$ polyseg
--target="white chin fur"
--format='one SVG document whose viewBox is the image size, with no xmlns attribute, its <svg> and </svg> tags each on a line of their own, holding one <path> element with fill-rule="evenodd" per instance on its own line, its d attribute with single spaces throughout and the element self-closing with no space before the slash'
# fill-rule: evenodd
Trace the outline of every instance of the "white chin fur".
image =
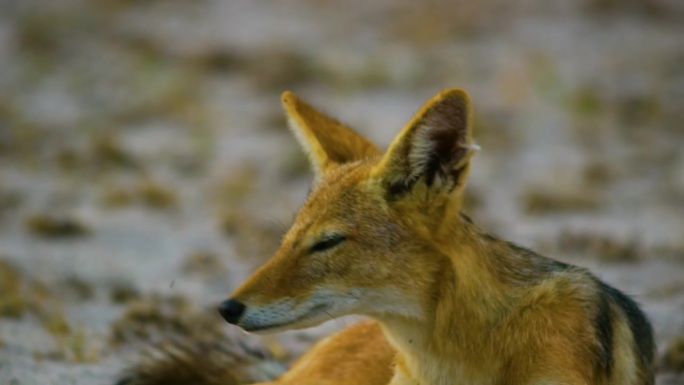
<svg viewBox="0 0 684 385">
<path fill-rule="evenodd" d="M 283 306 L 271 306 L 267 309 L 260 308 L 252 309 L 248 308 L 242 319 L 236 324 L 247 332 L 258 334 L 269 334 L 287 330 L 300 329 L 314 326 L 331 319 L 330 313 L 333 305 L 325 303 L 318 303 L 301 312 L 297 312 L 297 310 L 285 311 L 276 308 Z"/>
<path fill-rule="evenodd" d="M 313 293 L 305 302 L 291 298 L 282 299 L 277 302 L 266 305 L 250 306 L 248 303 L 244 314 L 237 325 L 248 332 L 258 334 L 268 334 L 281 331 L 306 328 L 318 325 L 326 321 L 348 314 L 355 313 L 359 304 L 359 293 L 341 293 L 337 291 L 320 288 Z"/>
</svg>

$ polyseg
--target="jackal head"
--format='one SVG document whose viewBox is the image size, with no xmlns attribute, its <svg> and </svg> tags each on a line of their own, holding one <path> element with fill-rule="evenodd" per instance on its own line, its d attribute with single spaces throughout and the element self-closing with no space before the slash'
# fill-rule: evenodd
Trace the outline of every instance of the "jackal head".
<svg viewBox="0 0 684 385">
<path fill-rule="evenodd" d="M 471 141 L 471 106 L 467 94 L 461 89 L 448 89 L 436 95 L 422 107 L 403 129 L 384 154 L 371 142 L 351 129 L 318 111 L 288 91 L 283 94 L 282 100 L 292 131 L 309 156 L 315 174 L 314 187 L 274 256 L 258 270 L 219 306 L 219 311 L 228 322 L 252 332 L 305 328 L 346 314 L 362 314 L 377 317 L 402 317 L 419 318 L 436 290 L 434 276 L 444 269 L 445 258 L 441 248 L 453 225 L 462 221 L 458 215 L 471 156 L 478 149 Z"/>
</svg>

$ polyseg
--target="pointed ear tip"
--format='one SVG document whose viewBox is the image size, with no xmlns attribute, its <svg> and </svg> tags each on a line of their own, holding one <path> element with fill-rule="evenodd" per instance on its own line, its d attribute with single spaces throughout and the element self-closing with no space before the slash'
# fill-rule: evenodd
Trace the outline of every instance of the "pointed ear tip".
<svg viewBox="0 0 684 385">
<path fill-rule="evenodd" d="M 294 93 L 288 90 L 285 90 L 281 95 L 281 100 L 283 104 L 283 105 L 287 106 L 288 105 L 293 105 L 297 102 L 298 98 Z"/>
<path fill-rule="evenodd" d="M 464 89 L 460 88 L 450 88 L 442 91 L 438 94 L 438 99 L 455 98 L 462 100 L 469 104 L 470 102 L 470 98 L 468 93 Z"/>
</svg>

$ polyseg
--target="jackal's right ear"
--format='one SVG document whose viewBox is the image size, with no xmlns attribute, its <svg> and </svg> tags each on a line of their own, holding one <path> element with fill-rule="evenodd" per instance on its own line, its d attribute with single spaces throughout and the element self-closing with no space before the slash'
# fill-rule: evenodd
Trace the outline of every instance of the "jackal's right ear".
<svg viewBox="0 0 684 385">
<path fill-rule="evenodd" d="M 378 166 L 375 172 L 387 189 L 390 196 L 408 192 L 419 182 L 425 184 L 427 188 L 435 191 L 458 192 L 463 188 L 469 170 L 470 158 L 480 148 L 471 141 L 472 114 L 470 100 L 466 92 L 460 89 L 448 89 L 441 92 L 428 101 L 406 126 L 392 143 Z"/>
<path fill-rule="evenodd" d="M 337 165 L 380 155 L 380 150 L 370 141 L 350 128 L 320 112 L 287 90 L 282 95 L 281 99 L 287 116 L 290 128 L 303 148 L 307 153 L 318 181 L 328 169 Z"/>
</svg>

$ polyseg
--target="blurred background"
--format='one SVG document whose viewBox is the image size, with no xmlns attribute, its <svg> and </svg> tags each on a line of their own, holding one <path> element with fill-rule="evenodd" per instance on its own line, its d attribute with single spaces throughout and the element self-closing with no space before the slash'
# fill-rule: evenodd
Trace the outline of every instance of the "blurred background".
<svg viewBox="0 0 684 385">
<path fill-rule="evenodd" d="M 168 332 L 199 339 L 199 333 L 231 333 L 212 308 L 271 255 L 307 192 L 311 177 L 306 159 L 286 128 L 278 96 L 289 89 L 385 146 L 426 99 L 444 88 L 458 86 L 470 91 L 475 109 L 475 139 L 483 148 L 474 161 L 465 210 L 480 226 L 547 255 L 593 269 L 603 279 L 634 296 L 643 306 L 657 329 L 659 384 L 684 384 L 684 93 L 684 2 L 677 0 L 377 1 L 61 0 L 0 0 L 0 384 L 111 384 L 117 373 L 136 359 L 139 347 L 161 341 Z M 282 362 L 289 362 L 319 337 L 350 322 L 341 319 L 314 329 L 249 340 Z"/>
</svg>

